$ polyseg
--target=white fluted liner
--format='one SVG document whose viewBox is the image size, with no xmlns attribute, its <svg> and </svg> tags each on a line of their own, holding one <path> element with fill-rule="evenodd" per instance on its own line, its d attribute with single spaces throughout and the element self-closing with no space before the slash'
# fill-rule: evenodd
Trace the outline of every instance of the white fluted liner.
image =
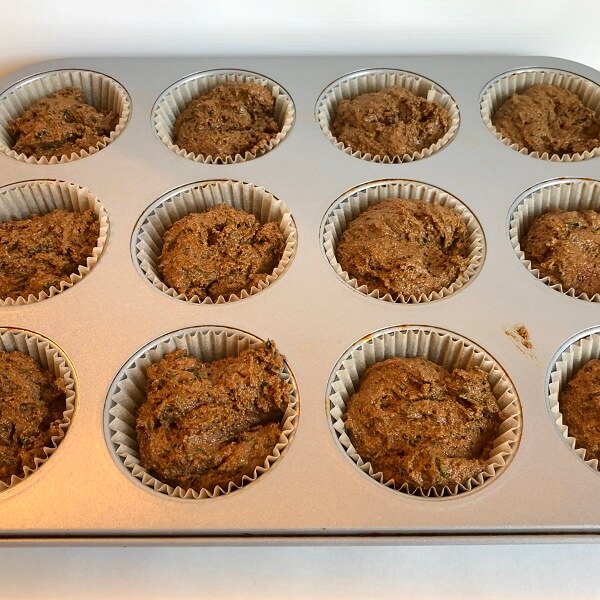
<svg viewBox="0 0 600 600">
<path fill-rule="evenodd" d="M 337 275 L 349 286 L 368 296 L 390 302 L 407 303 L 423 303 L 444 298 L 460 289 L 477 274 L 483 263 L 485 252 L 485 242 L 483 233 L 479 223 L 471 211 L 456 198 L 441 189 L 418 182 L 405 180 L 383 180 L 366 184 L 342 196 L 329 210 L 322 227 L 321 238 L 326 257 Z M 380 294 L 379 289 L 369 290 L 366 285 L 361 285 L 342 268 L 336 257 L 337 247 L 343 233 L 351 222 L 369 207 L 390 198 L 416 199 L 425 202 L 435 203 L 455 211 L 464 221 L 469 234 L 469 242 L 468 265 L 464 272 L 449 286 L 427 294 L 405 296 L 403 295 Z"/>
<path fill-rule="evenodd" d="M 474 489 L 491 480 L 507 466 L 516 451 L 521 434 L 521 407 L 512 383 L 501 367 L 484 350 L 473 343 L 453 333 L 438 328 L 413 326 L 390 328 L 365 337 L 348 350 L 335 368 L 328 391 L 330 417 L 336 436 L 344 451 L 359 468 L 383 485 L 409 494 L 430 497 L 454 496 Z M 451 488 L 416 488 L 405 483 L 384 480 L 383 474 L 374 470 L 371 464 L 362 460 L 345 431 L 345 410 L 347 401 L 359 388 L 361 378 L 367 369 L 376 363 L 394 357 L 418 357 L 423 357 L 450 370 L 478 367 L 488 373 L 488 379 L 501 411 L 502 421 L 484 470 L 475 478 Z"/>
<path fill-rule="evenodd" d="M 598 459 L 586 459 L 586 448 L 577 447 L 577 440 L 569 434 L 568 426 L 563 421 L 563 417 L 560 410 L 559 399 L 561 393 L 579 369 L 592 359 L 600 359 L 600 333 L 596 332 L 581 336 L 566 347 L 554 364 L 551 369 L 548 391 L 548 400 L 553 419 L 561 435 L 581 460 L 595 470 L 599 470 Z"/>
<path fill-rule="evenodd" d="M 530 151 L 526 148 L 518 145 L 502 135 L 492 124 L 492 118 L 498 108 L 516 93 L 521 93 L 526 89 L 534 85 L 552 85 L 563 88 L 576 94 L 585 106 L 593 110 L 600 119 L 600 86 L 589 80 L 570 72 L 555 69 L 541 68 L 537 69 L 524 69 L 503 74 L 491 82 L 482 93 L 480 101 L 481 116 L 486 127 L 492 132 L 495 137 L 505 145 L 521 154 L 545 160 L 567 162 L 575 162 L 591 158 L 600 155 L 600 147 L 581 153 L 566 154 L 560 155 Z"/>
<path fill-rule="evenodd" d="M 370 69 L 346 75 L 335 81 L 323 91 L 318 100 L 316 108 L 317 121 L 329 141 L 342 151 L 354 157 L 380 163 L 395 163 L 410 162 L 424 158 L 438 151 L 452 140 L 458 131 L 460 120 L 459 109 L 452 97 L 441 87 L 434 82 L 419 75 L 392 69 Z M 417 152 L 400 156 L 376 155 L 365 153 L 347 146 L 333 135 L 330 128 L 341 101 L 352 99 L 362 94 L 375 92 L 395 86 L 399 86 L 446 109 L 451 117 L 451 123 L 447 132 L 434 144 Z"/>
<path fill-rule="evenodd" d="M 0 151 L 18 160 L 33 164 L 60 164 L 86 157 L 96 153 L 115 140 L 122 132 L 130 115 L 131 103 L 128 93 L 117 81 L 103 74 L 86 70 L 73 70 L 63 69 L 40 74 L 26 79 L 12 86 L 0 96 Z M 87 102 L 98 110 L 116 112 L 119 116 L 118 124 L 108 137 L 105 137 L 94 146 L 69 155 L 37 158 L 12 150 L 14 140 L 8 130 L 8 125 L 23 113 L 33 103 L 58 91 L 69 87 L 82 88 Z"/>
<path fill-rule="evenodd" d="M 55 180 L 32 180 L 0 189 L 0 222 L 26 219 L 33 214 L 42 215 L 47 214 L 57 209 L 64 209 L 69 211 L 81 213 L 89 209 L 93 210 L 99 222 L 99 236 L 91 255 L 87 257 L 85 264 L 78 267 L 77 271 L 61 282 L 58 287 L 54 286 L 35 295 L 31 294 L 26 298 L 22 296 L 15 298 L 0 298 L 0 306 L 7 306 L 29 304 L 43 300 L 54 296 L 73 286 L 89 273 L 97 263 L 107 241 L 109 225 L 107 212 L 99 199 L 88 190 L 71 183 Z"/>
<path fill-rule="evenodd" d="M 196 303 L 207 304 L 231 302 L 246 298 L 263 290 L 277 280 L 284 272 L 290 263 L 295 252 L 297 237 L 296 225 L 284 202 L 278 199 L 265 189 L 248 183 L 230 180 L 218 180 L 202 182 L 184 187 L 162 198 L 142 217 L 141 222 L 136 228 L 135 249 L 135 259 L 141 271 L 156 288 L 171 297 Z M 208 297 L 201 300 L 197 294 L 189 297 L 168 286 L 162 281 L 158 266 L 162 250 L 165 231 L 177 221 L 193 212 L 203 212 L 222 203 L 254 215 L 261 224 L 277 221 L 286 244 L 280 262 L 271 274 L 248 291 L 243 290 L 238 294 L 233 294 L 228 297 L 219 296 L 216 301 Z"/>
<path fill-rule="evenodd" d="M 152 120 L 156 135 L 171 151 L 187 159 L 208 164 L 232 164 L 251 160 L 268 152 L 281 143 L 292 127 L 295 117 L 294 103 L 288 93 L 276 82 L 259 74 L 241 70 L 215 70 L 194 74 L 175 83 L 164 92 L 155 103 L 152 112 Z M 267 87 L 275 99 L 274 118 L 279 127 L 279 132 L 257 153 L 247 152 L 225 157 L 197 154 L 180 147 L 174 141 L 173 130 L 175 121 L 192 100 L 225 83 L 254 83 Z"/>
<path fill-rule="evenodd" d="M 34 458 L 35 468 L 24 467 L 24 477 L 12 476 L 9 486 L 0 480 L 0 492 L 10 488 L 32 475 L 52 456 L 65 436 L 73 418 L 76 400 L 75 381 L 75 374 L 71 364 L 61 350 L 40 335 L 24 330 L 9 328 L 0 328 L 0 352 L 8 352 L 19 351 L 32 357 L 43 369 L 51 372 L 56 379 L 62 378 L 65 382 L 66 391 L 65 398 L 65 409 L 62 422 L 59 426 L 60 434 L 51 437 L 52 445 L 43 447 L 44 457 L 38 457 Z"/>
<path fill-rule="evenodd" d="M 535 219 L 550 209 L 558 209 L 572 211 L 581 211 L 592 210 L 600 212 L 600 181 L 595 181 L 588 179 L 558 179 L 539 186 L 531 193 L 525 196 L 512 212 L 509 224 L 509 238 L 517 256 L 521 262 L 533 275 L 552 288 L 569 296 L 592 302 L 600 302 L 600 294 L 595 294 L 591 297 L 585 293 L 577 294 L 574 288 L 565 289 L 561 284 L 553 284 L 548 277 L 544 277 L 538 269 L 533 268 L 531 262 L 526 257 L 521 247 L 520 243 Z"/>
<path fill-rule="evenodd" d="M 167 485 L 148 473 L 140 463 L 136 432 L 136 418 L 138 409 L 146 397 L 146 369 L 172 351 L 183 350 L 207 362 L 238 355 L 244 350 L 262 343 L 259 338 L 235 329 L 209 326 L 185 329 L 158 339 L 129 359 L 117 376 L 111 387 L 107 401 L 109 405 L 108 433 L 110 437 L 109 446 L 132 475 L 153 490 L 173 497 L 189 499 L 210 498 L 229 493 L 254 481 L 277 461 L 291 441 L 297 424 L 299 409 L 298 393 L 294 379 L 285 362 L 281 376 L 289 386 L 289 404 L 282 419 L 282 432 L 279 441 L 261 466 L 257 466 L 252 477 L 244 476 L 241 485 L 230 482 L 226 490 L 219 486 L 212 490 L 195 490 Z"/>
</svg>

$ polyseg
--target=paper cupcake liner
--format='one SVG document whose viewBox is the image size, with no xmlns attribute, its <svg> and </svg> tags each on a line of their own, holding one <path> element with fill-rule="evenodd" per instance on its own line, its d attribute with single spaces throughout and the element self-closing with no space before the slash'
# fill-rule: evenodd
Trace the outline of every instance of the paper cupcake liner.
<svg viewBox="0 0 600 600">
<path fill-rule="evenodd" d="M 281 376 L 289 386 L 290 401 L 282 419 L 282 432 L 279 441 L 262 466 L 256 466 L 252 477 L 244 476 L 241 485 L 230 482 L 225 490 L 218 485 L 213 491 L 204 488 L 197 490 L 171 486 L 150 475 L 140 463 L 136 432 L 136 417 L 138 409 L 146 397 L 146 370 L 153 363 L 157 362 L 168 353 L 178 350 L 187 350 L 190 354 L 208 362 L 228 357 L 234 357 L 244 350 L 260 344 L 262 340 L 252 335 L 232 328 L 207 326 L 184 329 L 161 337 L 149 344 L 129 359 L 119 372 L 110 388 L 106 410 L 107 436 L 110 448 L 131 475 L 153 490 L 172 497 L 188 499 L 210 498 L 227 494 L 254 481 L 271 467 L 281 456 L 293 438 L 299 414 L 298 392 L 293 376 L 285 362 Z"/>
<path fill-rule="evenodd" d="M 293 101 L 284 88 L 274 81 L 256 73 L 242 70 L 231 70 L 227 69 L 202 72 L 187 77 L 175 83 L 164 92 L 155 103 L 152 112 L 152 119 L 156 135 L 171 151 L 187 159 L 208 164 L 233 164 L 254 159 L 265 154 L 280 144 L 290 131 L 295 118 L 295 109 Z M 275 99 L 274 117 L 280 130 L 258 153 L 247 152 L 224 158 L 190 152 L 174 143 L 173 128 L 177 118 L 192 100 L 225 83 L 255 83 L 267 87 Z"/>
<path fill-rule="evenodd" d="M 348 285 L 359 292 L 374 298 L 390 302 L 407 303 L 422 303 L 442 299 L 464 287 L 479 271 L 483 263 L 485 252 L 485 242 L 482 230 L 477 220 L 471 211 L 457 199 L 443 190 L 414 181 L 404 180 L 381 180 L 367 183 L 344 194 L 330 207 L 321 227 L 321 238 L 326 257 L 337 275 Z M 377 289 L 369 291 L 367 285 L 361 285 L 342 268 L 336 257 L 337 247 L 343 233 L 351 222 L 369 207 L 379 203 L 389 198 L 416 199 L 425 202 L 435 203 L 453 210 L 465 221 L 469 235 L 469 263 L 464 272 L 449 286 L 428 294 L 413 295 L 407 296 L 401 295 L 382 294 Z"/>
<path fill-rule="evenodd" d="M 174 191 L 161 198 L 147 210 L 138 223 L 132 250 L 138 270 L 160 291 L 174 298 L 202 304 L 221 304 L 247 298 L 265 289 L 282 275 L 290 263 L 295 252 L 297 233 L 294 221 L 285 204 L 263 188 L 239 181 L 227 180 L 213 180 L 185 186 Z M 254 215 L 263 224 L 270 222 L 278 222 L 286 243 L 281 260 L 273 272 L 248 291 L 243 290 L 238 294 L 233 294 L 228 297 L 219 296 L 216 301 L 210 298 L 200 299 L 198 295 L 188 296 L 179 293 L 162 281 L 158 266 L 162 250 L 165 231 L 177 221 L 192 212 L 203 212 L 222 203 Z"/>
<path fill-rule="evenodd" d="M 130 98 L 126 90 L 115 80 L 100 73 L 84 70 L 71 70 L 63 69 L 35 75 L 17 83 L 4 92 L 0 97 L 0 151 L 18 160 L 32 164 L 60 164 L 86 157 L 96 153 L 112 142 L 121 134 L 128 120 L 131 108 Z M 82 88 L 87 102 L 99 110 L 116 112 L 120 118 L 116 127 L 109 136 L 105 137 L 94 146 L 69 155 L 37 158 L 12 150 L 14 140 L 8 130 L 8 125 L 23 113 L 33 103 L 58 91 L 69 87 Z"/>
<path fill-rule="evenodd" d="M 551 414 L 560 434 L 579 458 L 589 466 L 596 471 L 600 471 L 597 459 L 586 459 L 586 449 L 577 445 L 576 439 L 569 434 L 568 426 L 563 422 L 563 416 L 560 410 L 559 399 L 561 393 L 569 382 L 578 371 L 582 367 L 591 359 L 600 359 L 600 332 L 598 326 L 592 331 L 580 333 L 577 338 L 568 343 L 562 352 L 560 352 L 551 368 L 548 387 L 548 400 Z"/>
<path fill-rule="evenodd" d="M 0 222 L 24 219 L 34 214 L 43 215 L 59 209 L 82 213 L 88 209 L 93 210 L 99 221 L 99 236 L 91 256 L 87 257 L 85 265 L 79 265 L 78 270 L 60 283 L 58 287 L 54 286 L 35 295 L 31 294 L 26 298 L 22 296 L 15 298 L 0 298 L 0 306 L 8 306 L 29 304 L 53 297 L 79 282 L 93 269 L 102 253 L 108 237 L 108 214 L 99 199 L 86 189 L 67 182 L 55 180 L 33 180 L 9 186 L 0 189 Z"/>
<path fill-rule="evenodd" d="M 512 383 L 502 368 L 482 348 L 456 334 L 435 327 L 406 326 L 390 328 L 376 332 L 360 340 L 347 351 L 335 367 L 328 388 L 329 414 L 335 435 L 345 453 L 361 470 L 383 485 L 407 494 L 428 497 L 439 497 L 452 496 L 478 488 L 502 472 L 514 455 L 521 435 L 521 407 Z M 359 388 L 361 379 L 366 370 L 375 363 L 394 357 L 418 357 L 423 357 L 444 367 L 449 370 L 479 367 L 488 374 L 488 380 L 499 405 L 503 419 L 485 468 L 478 476 L 451 488 L 447 486 L 427 488 L 415 487 L 405 483 L 396 482 L 392 479 L 386 481 L 381 472 L 375 471 L 370 462 L 362 461 L 345 430 L 345 411 L 348 400 Z"/>
<path fill-rule="evenodd" d="M 509 225 L 509 236 L 511 244 L 517 256 L 523 265 L 536 277 L 541 281 L 559 292 L 575 298 L 593 302 L 600 302 L 600 294 L 595 294 L 591 297 L 585 293 L 577 294 L 574 288 L 565 289 L 561 284 L 553 284 L 548 277 L 542 276 L 539 270 L 534 268 L 523 252 L 520 243 L 535 219 L 550 209 L 573 210 L 577 211 L 594 210 L 600 213 L 600 181 L 595 181 L 588 179 L 580 179 L 570 178 L 553 180 L 538 185 L 524 193 L 516 202 L 510 216 Z"/>
<path fill-rule="evenodd" d="M 489 83 L 481 94 L 480 105 L 481 116 L 485 125 L 500 142 L 521 154 L 545 160 L 565 162 L 575 162 L 595 157 L 600 155 L 600 147 L 581 153 L 566 154 L 560 155 L 530 151 L 526 148 L 518 145 L 502 135 L 492 124 L 492 118 L 498 108 L 512 96 L 516 93 L 521 93 L 526 89 L 534 85 L 552 85 L 563 88 L 576 94 L 585 106 L 591 109 L 600 117 L 600 86 L 584 77 L 565 71 L 546 68 L 537 68 L 533 69 L 522 69 L 505 73 Z"/>
<path fill-rule="evenodd" d="M 438 151 L 451 141 L 457 133 L 460 122 L 459 109 L 452 97 L 441 87 L 432 81 L 416 74 L 392 69 L 370 69 L 349 74 L 335 81 L 322 92 L 317 102 L 316 117 L 321 128 L 330 142 L 339 149 L 354 157 L 380 163 L 395 163 L 410 162 L 424 158 Z M 373 155 L 355 150 L 336 139 L 332 133 L 330 127 L 341 101 L 352 99 L 362 94 L 375 92 L 394 86 L 399 86 L 444 108 L 449 112 L 452 121 L 448 130 L 438 141 L 427 148 L 408 154 L 391 156 L 385 155 Z"/>
<path fill-rule="evenodd" d="M 43 451 L 46 457 L 38 457 L 34 458 L 35 468 L 24 467 L 24 475 L 21 477 L 12 475 L 9 486 L 0 480 L 0 492 L 13 487 L 33 474 L 52 456 L 65 436 L 70 425 L 74 414 L 76 398 L 74 370 L 70 362 L 63 352 L 50 341 L 35 333 L 19 329 L 0 327 L 0 352 L 8 352 L 19 351 L 32 357 L 43 369 L 51 372 L 55 378 L 62 378 L 66 385 L 66 408 L 63 414 L 63 421 L 59 426 L 60 434 L 51 437 L 52 446 L 44 446 Z"/>
</svg>

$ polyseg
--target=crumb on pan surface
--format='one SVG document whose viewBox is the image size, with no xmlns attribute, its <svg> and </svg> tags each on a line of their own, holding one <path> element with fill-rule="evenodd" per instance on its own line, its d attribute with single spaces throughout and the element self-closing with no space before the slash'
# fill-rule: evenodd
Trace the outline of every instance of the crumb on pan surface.
<svg viewBox="0 0 600 600">
<path fill-rule="evenodd" d="M 46 459 L 43 448 L 52 445 L 51 437 L 62 435 L 59 426 L 63 420 L 63 413 L 66 409 L 65 381 L 60 378 L 56 379 L 49 371 L 42 369 L 31 356 L 18 351 L 10 352 L 0 351 L 0 480 L 9 486 L 12 476 L 23 477 L 25 467 L 36 469 L 34 458 Z"/>
<path fill-rule="evenodd" d="M 78 266 L 86 264 L 86 259 L 91 256 L 98 240 L 100 224 L 97 217 L 92 210 L 88 209 L 81 213 L 57 209 L 44 215 L 33 215 L 22 220 L 0 222 L 0 298 L 16 298 L 20 296 L 37 295 L 53 286 L 58 287 L 61 281 L 68 280 L 70 275 L 77 272 Z"/>
<path fill-rule="evenodd" d="M 174 223 L 164 234 L 162 251 L 159 261 L 159 269 L 166 284 L 187 297 L 197 296 L 201 299 L 209 297 L 215 301 L 220 295 L 226 298 L 243 290 L 249 291 L 267 278 L 279 264 L 285 248 L 285 240 L 278 223 L 272 221 L 262 225 L 254 215 L 233 208 L 225 204 L 220 204 L 204 212 L 189 214 Z"/>
<path fill-rule="evenodd" d="M 224 158 L 248 152 L 256 154 L 264 149 L 271 139 L 279 133 L 279 127 L 274 117 L 275 107 L 275 99 L 269 89 L 262 85 L 254 83 L 225 83 L 214 88 L 191 101 L 176 119 L 173 130 L 175 143 L 181 148 L 199 155 Z"/>
<path fill-rule="evenodd" d="M 600 407 L 599 403 L 600 393 L 600 360 L 592 359 L 583 365 L 569 382 L 559 397 L 559 405 L 564 424 L 568 427 L 569 435 L 576 439 L 576 448 L 584 448 L 586 452 L 586 459 L 595 459 L 600 460 Z"/>
<path fill-rule="evenodd" d="M 280 439 L 282 418 L 289 403 L 290 386 L 281 378 L 283 359 L 273 342 L 269 341 L 243 351 L 237 356 L 206 363 L 182 350 L 170 353 L 147 369 L 147 398 L 138 411 L 136 428 L 141 464 L 162 482 L 187 489 L 213 489 L 218 485 L 226 490 L 230 481 L 240 486 L 243 476 L 252 476 L 256 467 L 262 466 Z"/>
<path fill-rule="evenodd" d="M 451 117 L 446 109 L 399 86 L 394 86 L 377 92 L 365 93 L 350 100 L 341 100 L 331 126 L 331 132 L 336 139 L 353 149 L 366 154 L 385 156 L 401 156 L 420 151 L 436 143 L 450 129 Z"/>
<path fill-rule="evenodd" d="M 560 284 L 566 289 L 574 289 L 577 294 L 586 294 L 590 297 L 600 292 L 600 213 L 592 210 L 580 211 L 566 211 L 558 209 L 550 209 L 535 219 L 529 228 L 521 243 L 525 256 L 531 263 L 533 268 L 538 270 L 543 277 L 547 277 L 551 284 Z"/>
<path fill-rule="evenodd" d="M 111 111 L 99 111 L 87 103 L 82 90 L 78 88 L 65 88 L 35 102 L 26 109 L 23 114 L 9 124 L 9 132 L 14 140 L 13 151 L 37 158 L 70 155 L 95 146 L 114 131 L 119 121 L 119 115 Z"/>
<path fill-rule="evenodd" d="M 406 199 L 390 198 L 370 207 L 351 222 L 343 233 L 336 250 L 337 259 L 342 268 L 361 285 L 366 285 L 369 291 L 378 290 L 392 295 L 417 296 L 438 291 L 449 286 L 466 270 L 469 260 L 469 234 L 464 220 L 453 210 L 438 204 Z"/>
<path fill-rule="evenodd" d="M 552 85 L 539 84 L 529 87 L 521 93 L 514 94 L 498 108 L 492 117 L 492 124 L 502 135 L 520 147 L 543 154 L 558 155 L 580 153 L 591 151 L 600 145 L 600 119 L 592 110 L 584 105 L 578 96 L 569 90 Z"/>
<path fill-rule="evenodd" d="M 420 488 L 442 487 L 464 483 L 484 470 L 501 421 L 500 410 L 485 373 L 479 368 L 459 369 L 449 372 L 444 368 L 422 357 L 408 358 L 396 357 L 375 364 L 362 375 L 359 389 L 349 400 L 346 406 L 346 431 L 362 460 L 370 462 L 375 472 L 382 472 L 385 481 L 393 479 L 397 488 L 404 484 Z"/>
</svg>

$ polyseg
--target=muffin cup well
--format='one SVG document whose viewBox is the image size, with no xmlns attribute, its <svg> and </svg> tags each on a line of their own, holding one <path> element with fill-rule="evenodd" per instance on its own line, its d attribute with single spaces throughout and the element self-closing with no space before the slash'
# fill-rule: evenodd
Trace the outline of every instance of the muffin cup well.
<svg viewBox="0 0 600 600">
<path fill-rule="evenodd" d="M 41 215 L 47 214 L 57 209 L 63 209 L 74 212 L 82 213 L 88 209 L 93 210 L 99 222 L 99 236 L 90 256 L 88 256 L 84 265 L 79 265 L 77 271 L 61 282 L 58 287 L 52 286 L 47 290 L 43 290 L 36 295 L 31 294 L 26 298 L 22 296 L 15 298 L 0 298 L 0 306 L 7 306 L 29 304 L 43 300 L 54 296 L 73 286 L 89 273 L 97 263 L 107 241 L 109 224 L 107 212 L 99 199 L 86 189 L 67 182 L 54 180 L 33 180 L 0 188 L 0 222 L 19 220 L 25 219 L 34 214 Z"/>
<path fill-rule="evenodd" d="M 27 478 L 38 470 L 54 453 L 65 436 L 70 425 L 75 411 L 76 394 L 75 375 L 74 370 L 68 359 L 58 347 L 42 336 L 35 333 L 20 329 L 0 327 L 0 352 L 7 352 L 19 351 L 30 356 L 45 370 L 50 371 L 57 379 L 62 378 L 66 383 L 65 406 L 62 423 L 59 425 L 60 435 L 50 437 L 52 444 L 43 448 L 44 456 L 34 458 L 35 469 L 24 467 L 24 476 L 20 477 L 12 475 L 9 486 L 0 480 L 0 492 L 10 488 Z"/>
<path fill-rule="evenodd" d="M 364 472 L 383 485 L 408 494 L 427 497 L 439 497 L 452 496 L 476 489 L 499 474 L 511 460 L 517 448 L 521 433 L 521 407 L 512 383 L 502 368 L 481 348 L 472 342 L 456 334 L 435 327 L 407 326 L 384 329 L 363 338 L 346 351 L 335 367 L 328 388 L 328 408 L 335 437 L 348 457 Z M 370 463 L 362 461 L 345 430 L 345 413 L 347 400 L 359 389 L 361 379 L 367 369 L 376 363 L 394 357 L 418 357 L 423 357 L 449 370 L 479 367 L 487 373 L 491 388 L 501 410 L 502 421 L 484 470 L 476 477 L 453 487 L 440 487 L 422 488 L 391 480 L 385 481 L 382 472 L 376 472 Z"/>
<path fill-rule="evenodd" d="M 0 96 L 0 151 L 18 160 L 33 164 L 60 164 L 86 157 L 96 153 L 115 140 L 122 132 L 130 115 L 131 103 L 128 93 L 117 81 L 103 74 L 94 71 L 62 69 L 35 75 L 19 82 L 8 89 Z M 33 103 L 58 91 L 69 87 L 82 88 L 87 102 L 98 110 L 116 112 L 119 116 L 119 120 L 114 130 L 95 145 L 76 153 L 69 155 L 36 158 L 13 150 L 14 141 L 8 130 L 9 124 L 22 114 Z"/>
<path fill-rule="evenodd" d="M 548 277 L 543 276 L 538 269 L 533 268 L 531 262 L 527 259 L 521 246 L 521 241 L 528 231 L 534 220 L 550 209 L 555 209 L 579 211 L 592 210 L 600 212 L 600 182 L 587 179 L 580 179 L 571 178 L 554 180 L 540 184 L 528 190 L 518 198 L 510 214 L 509 221 L 509 236 L 511 244 L 519 260 L 533 275 L 546 284 L 559 292 L 575 298 L 593 302 L 600 302 L 600 294 L 595 294 L 591 297 L 585 293 L 577 294 L 574 288 L 565 289 L 560 283 L 553 284 Z"/>
<path fill-rule="evenodd" d="M 118 373 L 109 390 L 105 413 L 106 433 L 110 448 L 131 475 L 153 490 L 177 498 L 192 499 L 217 497 L 249 484 L 271 468 L 280 457 L 293 438 L 299 415 L 298 394 L 295 382 L 286 362 L 281 376 L 289 386 L 289 403 L 282 420 L 282 432 L 279 441 L 262 465 L 256 467 L 252 477 L 244 476 L 241 485 L 230 482 L 225 490 L 218 485 L 214 490 L 205 489 L 195 490 L 167 485 L 148 473 L 140 463 L 136 432 L 136 418 L 138 409 L 146 397 L 146 371 L 149 366 L 163 358 L 166 354 L 178 350 L 187 350 L 189 354 L 208 362 L 228 357 L 234 357 L 244 350 L 262 343 L 260 339 L 250 334 L 232 328 L 207 326 L 184 329 L 165 335 L 153 341 L 131 357 Z"/>
<path fill-rule="evenodd" d="M 583 462 L 596 471 L 600 471 L 597 459 L 586 459 L 586 449 L 577 445 L 576 439 L 569 434 L 568 426 L 563 422 L 563 417 L 560 410 L 559 399 L 561 393 L 579 369 L 592 359 L 600 359 L 600 328 L 596 327 L 591 331 L 587 331 L 580 334 L 573 340 L 567 343 L 563 350 L 559 352 L 550 370 L 548 386 L 548 400 L 551 414 L 560 434 L 575 453 Z"/>
<path fill-rule="evenodd" d="M 174 298 L 202 304 L 220 304 L 244 299 L 263 290 L 279 278 L 291 262 L 296 247 L 297 233 L 293 219 L 284 202 L 276 198 L 263 188 L 239 181 L 225 180 L 212 180 L 184 186 L 169 193 L 161 198 L 147 210 L 138 222 L 132 242 L 132 252 L 138 269 L 157 289 Z M 233 294 L 226 298 L 220 295 L 216 301 L 208 297 L 202 300 L 197 294 L 189 297 L 168 286 L 162 281 L 158 266 L 163 246 L 163 238 L 166 230 L 183 217 L 194 212 L 203 212 L 222 203 L 254 215 L 261 224 L 269 222 L 278 222 L 286 243 L 281 260 L 273 272 L 249 291 L 243 290 L 238 294 Z"/>
<path fill-rule="evenodd" d="M 445 191 L 419 182 L 406 180 L 382 180 L 368 183 L 353 189 L 339 198 L 328 210 L 321 228 L 321 240 L 326 257 L 336 273 L 347 285 L 368 296 L 390 302 L 407 303 L 422 303 L 442 299 L 464 287 L 478 272 L 482 265 L 485 253 L 485 241 L 481 226 L 471 211 L 457 199 Z M 377 289 L 370 291 L 366 285 L 361 285 L 342 268 L 336 257 L 337 247 L 343 233 L 351 222 L 369 207 L 390 198 L 403 198 L 435 203 L 455 211 L 465 222 L 469 235 L 469 263 L 464 272 L 449 286 L 428 294 L 406 296 L 402 295 L 381 294 Z"/>
<path fill-rule="evenodd" d="M 295 109 L 293 101 L 284 88 L 274 81 L 259 74 L 248 71 L 227 69 L 200 72 L 180 80 L 163 92 L 156 102 L 152 110 L 152 120 L 157 137 L 173 152 L 187 159 L 208 164 L 233 164 L 254 159 L 270 151 L 280 144 L 290 131 L 295 118 Z M 192 100 L 225 83 L 255 83 L 267 87 L 275 100 L 274 118 L 279 127 L 279 132 L 257 153 L 247 152 L 225 157 L 197 154 L 180 147 L 174 141 L 173 130 L 175 121 Z"/>
<path fill-rule="evenodd" d="M 480 111 L 483 122 L 496 138 L 505 145 L 521 154 L 545 160 L 565 162 L 575 162 L 595 157 L 600 155 L 600 147 L 581 153 L 566 154 L 560 155 L 531 151 L 514 143 L 499 132 L 492 123 L 492 118 L 498 108 L 516 93 L 521 93 L 528 88 L 534 85 L 553 85 L 567 90 L 576 94 L 585 106 L 593 110 L 600 119 L 600 86 L 584 77 L 565 71 L 547 68 L 533 68 L 513 71 L 504 74 L 491 81 L 482 92 L 480 100 Z"/>
<path fill-rule="evenodd" d="M 354 157 L 380 163 L 395 163 L 410 162 L 424 158 L 438 151 L 449 143 L 457 133 L 460 122 L 459 109 L 452 97 L 442 88 L 434 82 L 419 75 L 399 70 L 389 69 L 369 69 L 344 76 L 333 82 L 321 94 L 316 105 L 316 118 L 327 139 L 337 148 Z M 331 124 L 337 113 L 338 106 L 342 100 L 350 100 L 362 94 L 376 92 L 393 86 L 399 86 L 444 108 L 449 112 L 451 123 L 447 132 L 436 142 L 427 148 L 408 154 L 391 156 L 385 155 L 372 155 L 352 148 L 337 140 L 331 131 Z"/>
</svg>

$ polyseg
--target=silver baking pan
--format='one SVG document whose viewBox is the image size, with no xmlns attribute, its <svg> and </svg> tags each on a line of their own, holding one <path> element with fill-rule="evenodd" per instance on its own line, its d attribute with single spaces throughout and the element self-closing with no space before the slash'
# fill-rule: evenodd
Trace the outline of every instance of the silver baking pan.
<svg viewBox="0 0 600 600">
<path fill-rule="evenodd" d="M 114 78 L 128 92 L 132 111 L 119 137 L 91 156 L 58 164 L 30 164 L 0 152 L 0 186 L 31 180 L 63 180 L 86 188 L 100 199 L 109 216 L 108 240 L 97 264 L 81 281 L 52 297 L 28 304 L 0 306 L 0 327 L 30 330 L 53 342 L 74 366 L 76 399 L 72 423 L 55 453 L 30 477 L 0 493 L 0 536 L 5 543 L 81 542 L 124 539 L 130 542 L 263 543 L 335 543 L 349 539 L 398 543 L 455 539 L 500 540 L 590 539 L 600 534 L 600 474 L 575 453 L 555 422 L 548 396 L 550 374 L 557 357 L 571 341 L 600 324 L 600 304 L 563 294 L 537 278 L 521 263 L 510 242 L 509 227 L 513 207 L 536 185 L 559 179 L 600 179 L 600 158 L 566 162 L 532 158 L 503 145 L 486 127 L 480 113 L 480 97 L 487 84 L 505 72 L 533 67 L 563 70 L 600 84 L 600 73 L 581 64 L 541 57 L 450 57 L 361 56 L 352 57 L 228 57 L 120 59 L 64 59 L 33 65 L 0 79 L 0 92 L 29 77 L 59 69 L 88 69 Z M 238 329 L 264 340 L 275 340 L 296 383 L 299 411 L 295 432 L 281 457 L 255 481 L 219 497 L 186 499 L 159 492 L 132 475 L 117 454 L 109 425 L 110 398 L 122 367 L 156 339 L 182 329 L 209 326 Z M 446 497 L 420 497 L 386 487 L 358 468 L 340 443 L 330 412 L 330 384 L 337 364 L 355 344 L 377 332 L 400 326 L 419 326 L 445 330 L 473 342 L 503 368 L 520 402 L 520 431 L 508 464 L 481 486 Z M 149 207 L 174 189 L 206 180 L 236 180 L 263 187 L 287 205 L 297 229 L 297 245 L 287 270 L 265 290 L 235 302 L 205 304 L 185 301 L 161 292 L 145 277 L 134 257 L 137 226 Z M 447 191 L 471 210 L 486 240 L 481 266 L 468 283 L 447 297 L 429 302 L 398 303 L 370 297 L 344 283 L 329 263 L 322 241 L 324 222 L 336 200 L 367 182 L 398 180 L 418 181 Z M 357 70 L 398 69 L 435 81 L 457 104 L 461 121 L 452 140 L 435 153 L 418 160 L 389 164 L 360 159 L 334 146 L 321 129 L 316 114 L 317 100 L 330 83 Z M 231 164 L 212 164 L 188 159 L 167 148 L 156 133 L 152 118 L 154 105 L 173 84 L 195 73 L 225 69 L 251 71 L 278 83 L 294 102 L 295 119 L 284 140 L 263 156 Z M 533 347 L 527 350 L 510 332 L 524 324 Z"/>
</svg>

